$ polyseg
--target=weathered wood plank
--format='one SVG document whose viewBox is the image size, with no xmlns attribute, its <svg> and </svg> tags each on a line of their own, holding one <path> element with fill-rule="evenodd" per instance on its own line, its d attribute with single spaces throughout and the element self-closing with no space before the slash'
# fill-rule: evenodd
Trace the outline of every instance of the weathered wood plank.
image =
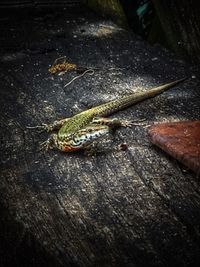
<svg viewBox="0 0 200 267">
<path fill-rule="evenodd" d="M 101 144 L 104 150 L 93 158 L 85 156 L 81 153 L 68 155 L 55 151 L 42 152 L 38 150 L 40 144 L 48 135 L 26 129 L 26 125 L 37 125 L 43 122 L 50 122 L 60 117 L 67 117 L 86 108 L 116 97 L 133 90 L 146 89 L 161 83 L 188 75 L 197 75 L 197 70 L 183 62 L 175 59 L 173 55 L 157 47 L 150 47 L 131 33 L 120 29 L 109 21 L 104 21 L 83 10 L 81 14 L 75 10 L 70 10 L 67 14 L 57 10 L 57 16 L 50 17 L 47 22 L 41 19 L 19 18 L 16 23 L 15 18 L 10 24 L 4 23 L 2 27 L 9 32 L 11 26 L 23 25 L 25 36 L 20 32 L 22 46 L 27 49 L 16 51 L 10 51 L 5 47 L 1 54 L 0 107 L 2 115 L 1 124 L 2 153 L 1 158 L 0 201 L 7 209 L 14 223 L 19 224 L 24 230 L 37 243 L 56 261 L 55 266 L 170 266 L 180 265 L 185 266 L 199 264 L 200 240 L 199 234 L 200 206 L 199 182 L 193 173 L 183 171 L 182 167 L 160 151 L 151 146 L 148 140 L 146 127 L 141 126 L 117 131 L 112 142 L 106 141 Z M 146 118 L 149 125 L 155 121 L 165 121 L 195 119 L 199 116 L 199 100 L 198 79 L 191 79 L 178 87 L 162 95 L 121 112 L 115 116 L 128 119 Z M 63 54 L 73 62 L 83 65 L 103 68 L 92 76 L 88 76 L 76 81 L 64 89 L 63 87 L 76 73 L 71 73 L 53 79 L 47 70 L 54 60 Z M 100 31 L 102 23 L 109 26 L 112 30 L 107 36 Z M 125 142 L 129 145 L 127 151 L 116 150 L 117 145 Z M 120 70 L 106 70 L 110 67 L 124 68 Z M 9 258 L 9 254 L 3 254 L 4 258 Z M 24 46 L 28 37 L 29 43 Z"/>
</svg>

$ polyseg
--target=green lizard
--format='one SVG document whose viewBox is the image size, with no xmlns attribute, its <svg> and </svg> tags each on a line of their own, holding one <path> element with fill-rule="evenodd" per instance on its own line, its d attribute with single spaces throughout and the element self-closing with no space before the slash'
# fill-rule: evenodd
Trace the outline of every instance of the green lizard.
<svg viewBox="0 0 200 267">
<path fill-rule="evenodd" d="M 108 134 L 111 128 L 116 126 L 129 127 L 133 125 L 133 122 L 124 120 L 120 120 L 115 118 L 104 118 L 116 112 L 134 104 L 141 101 L 155 96 L 165 91 L 181 82 L 187 78 L 184 78 L 179 80 L 153 88 L 147 91 L 139 92 L 124 96 L 120 98 L 92 108 L 75 115 L 71 117 L 56 121 L 49 125 L 45 124 L 35 127 L 40 127 L 49 131 L 53 131 L 57 130 L 57 133 L 51 134 L 50 138 L 42 144 L 46 149 L 55 147 L 62 151 L 67 152 L 76 151 L 85 148 L 92 143 L 92 141 L 104 135 Z"/>
</svg>

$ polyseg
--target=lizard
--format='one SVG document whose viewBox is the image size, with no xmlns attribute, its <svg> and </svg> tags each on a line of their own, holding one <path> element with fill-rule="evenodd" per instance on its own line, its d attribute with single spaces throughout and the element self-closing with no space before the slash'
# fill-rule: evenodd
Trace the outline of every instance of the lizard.
<svg viewBox="0 0 200 267">
<path fill-rule="evenodd" d="M 146 99 L 154 97 L 175 86 L 187 79 L 188 78 L 183 78 L 148 90 L 123 96 L 119 98 L 91 108 L 87 110 L 81 112 L 69 118 L 54 121 L 52 124 L 44 124 L 37 126 L 28 128 L 41 128 L 49 132 L 57 130 L 57 133 L 52 133 L 50 137 L 46 141 L 41 144 L 46 150 L 49 149 L 56 148 L 62 151 L 67 152 L 72 152 L 77 151 L 81 149 L 85 149 L 91 145 L 93 141 L 102 136 L 108 134 L 113 127 L 130 127 L 134 125 L 132 121 L 122 120 L 114 118 L 107 118 L 107 116 L 126 108 L 130 106 Z"/>
</svg>

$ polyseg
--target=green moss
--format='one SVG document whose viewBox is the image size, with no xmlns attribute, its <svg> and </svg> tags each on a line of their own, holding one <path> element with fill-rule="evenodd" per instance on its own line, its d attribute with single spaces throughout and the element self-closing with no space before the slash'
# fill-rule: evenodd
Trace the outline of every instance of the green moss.
<svg viewBox="0 0 200 267">
<path fill-rule="evenodd" d="M 115 22 L 121 26 L 126 28 L 128 27 L 128 23 L 122 7 L 119 1 L 120 0 L 88 0 L 87 3 L 87 5 L 98 13 L 106 17 L 112 18 Z"/>
</svg>

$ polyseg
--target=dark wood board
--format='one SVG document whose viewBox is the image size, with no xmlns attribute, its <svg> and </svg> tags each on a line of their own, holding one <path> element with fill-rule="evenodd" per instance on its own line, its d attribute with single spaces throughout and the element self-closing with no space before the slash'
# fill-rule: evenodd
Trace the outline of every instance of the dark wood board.
<svg viewBox="0 0 200 267">
<path fill-rule="evenodd" d="M 81 7 L 80 9 L 54 10 L 47 14 L 39 10 L 33 14 L 29 12 L 3 17 L 0 24 L 1 56 L 0 72 L 1 152 L 0 202 L 2 209 L 0 220 L 1 231 L 0 266 L 33 266 L 145 266 L 199 266 L 200 240 L 200 200 L 199 179 L 191 172 L 185 172 L 182 166 L 151 145 L 147 136 L 147 128 L 141 125 L 128 129 L 121 129 L 100 144 L 102 152 L 93 157 L 86 157 L 83 153 L 65 154 L 55 150 L 45 152 L 39 150 L 39 144 L 47 138 L 48 134 L 25 128 L 28 126 L 39 125 L 43 122 L 49 123 L 59 118 L 68 117 L 87 108 L 130 92 L 148 89 L 159 84 L 187 76 L 194 76 L 175 88 L 157 97 L 117 113 L 116 117 L 132 120 L 146 118 L 146 123 L 150 125 L 156 122 L 179 120 L 198 119 L 200 99 L 198 68 L 187 64 L 159 46 L 152 47 L 130 32 L 122 30 L 111 22 L 100 18 Z M 57 57 L 64 55 L 73 63 L 100 68 L 93 76 L 86 76 L 77 80 L 65 89 L 64 85 L 77 74 L 71 73 L 53 78 L 47 70 Z M 128 149 L 122 152 L 116 148 L 122 143 L 127 143 Z M 120 70 L 107 69 L 111 67 L 123 69 Z"/>
</svg>

